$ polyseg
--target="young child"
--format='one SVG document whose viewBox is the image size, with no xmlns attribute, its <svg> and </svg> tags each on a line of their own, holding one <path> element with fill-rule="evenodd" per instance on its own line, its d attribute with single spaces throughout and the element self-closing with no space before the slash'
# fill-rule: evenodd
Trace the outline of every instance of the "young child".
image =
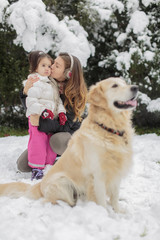
<svg viewBox="0 0 160 240">
<path fill-rule="evenodd" d="M 59 119 L 60 125 L 64 125 L 67 119 L 65 114 L 66 112 L 59 95 L 58 87 L 56 81 L 48 78 L 51 73 L 51 66 L 53 63 L 53 59 L 47 54 L 41 51 L 32 51 L 29 56 L 30 72 L 31 74 L 27 77 L 34 77 L 38 76 L 38 81 L 34 83 L 32 87 L 28 91 L 26 100 L 26 104 L 27 108 L 26 115 L 29 121 L 29 136 L 30 134 L 28 145 L 28 164 L 32 169 L 32 176 L 31 180 L 35 179 L 41 179 L 43 176 L 43 170 L 47 164 L 53 165 L 54 162 L 57 155 L 55 152 L 53 152 L 49 144 L 49 140 L 51 135 L 47 135 L 46 133 L 39 131 L 37 127 L 31 125 L 30 120 L 30 115 L 38 114 L 42 116 L 43 119 L 48 118 L 52 119 L 58 117 Z"/>
</svg>

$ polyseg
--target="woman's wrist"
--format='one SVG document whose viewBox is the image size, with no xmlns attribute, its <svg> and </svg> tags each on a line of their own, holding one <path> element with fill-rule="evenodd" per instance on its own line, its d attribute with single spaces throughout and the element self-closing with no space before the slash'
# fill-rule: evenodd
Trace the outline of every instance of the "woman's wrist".
<svg viewBox="0 0 160 240">
<path fill-rule="evenodd" d="M 23 89 L 23 94 L 26 95 L 27 95 L 25 87 Z"/>
</svg>

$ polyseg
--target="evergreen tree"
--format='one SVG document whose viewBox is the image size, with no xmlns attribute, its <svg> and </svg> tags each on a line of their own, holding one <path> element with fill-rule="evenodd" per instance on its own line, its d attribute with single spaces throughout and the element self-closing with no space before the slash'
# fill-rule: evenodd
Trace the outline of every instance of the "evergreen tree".
<svg viewBox="0 0 160 240">
<path fill-rule="evenodd" d="M 13 38 L 14 40 L 16 34 L 14 30 L 12 30 L 5 22 L 4 24 L 0 23 L 0 53 L 1 51 L 0 58 L 0 113 L 1 111 L 0 125 L 6 125 L 10 126 L 19 127 L 26 126 L 27 123 L 23 108 L 22 108 L 19 97 L 19 92 L 22 87 L 22 82 L 26 77 L 28 73 L 28 62 L 25 51 L 22 47 L 16 46 L 13 42 Z"/>
</svg>

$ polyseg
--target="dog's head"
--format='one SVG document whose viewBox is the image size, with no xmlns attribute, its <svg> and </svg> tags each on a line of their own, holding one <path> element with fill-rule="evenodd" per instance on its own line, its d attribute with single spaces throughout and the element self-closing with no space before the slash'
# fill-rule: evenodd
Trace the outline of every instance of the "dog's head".
<svg viewBox="0 0 160 240">
<path fill-rule="evenodd" d="M 109 78 L 107 79 L 102 81 L 91 87 L 90 92 L 89 90 L 88 101 L 89 103 L 100 107 L 105 108 L 113 109 L 117 111 L 131 110 L 136 107 L 137 103 L 136 98 L 137 98 L 138 90 L 138 86 L 134 85 L 130 85 L 126 84 L 126 82 L 120 78 Z"/>
</svg>

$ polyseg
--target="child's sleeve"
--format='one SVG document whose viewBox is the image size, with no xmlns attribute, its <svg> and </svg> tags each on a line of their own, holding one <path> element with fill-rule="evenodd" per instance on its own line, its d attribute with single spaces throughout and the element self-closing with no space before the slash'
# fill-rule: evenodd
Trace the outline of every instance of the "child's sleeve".
<svg viewBox="0 0 160 240">
<path fill-rule="evenodd" d="M 29 113 L 30 114 L 37 114 L 41 115 L 41 113 L 45 110 L 45 106 L 44 105 L 40 103 L 38 99 L 40 99 L 42 95 L 43 92 L 41 88 L 39 87 L 34 86 L 30 88 L 28 92 L 28 97 L 26 99 L 26 106 Z"/>
<path fill-rule="evenodd" d="M 66 114 L 66 111 L 62 102 L 61 98 L 59 98 L 58 110 L 58 114 L 62 112 Z"/>
<path fill-rule="evenodd" d="M 38 100 L 38 99 L 30 97 L 27 97 L 26 99 L 26 103 L 27 111 L 31 114 L 37 114 L 41 115 L 41 113 L 45 110 L 45 106 L 39 103 Z"/>
</svg>

